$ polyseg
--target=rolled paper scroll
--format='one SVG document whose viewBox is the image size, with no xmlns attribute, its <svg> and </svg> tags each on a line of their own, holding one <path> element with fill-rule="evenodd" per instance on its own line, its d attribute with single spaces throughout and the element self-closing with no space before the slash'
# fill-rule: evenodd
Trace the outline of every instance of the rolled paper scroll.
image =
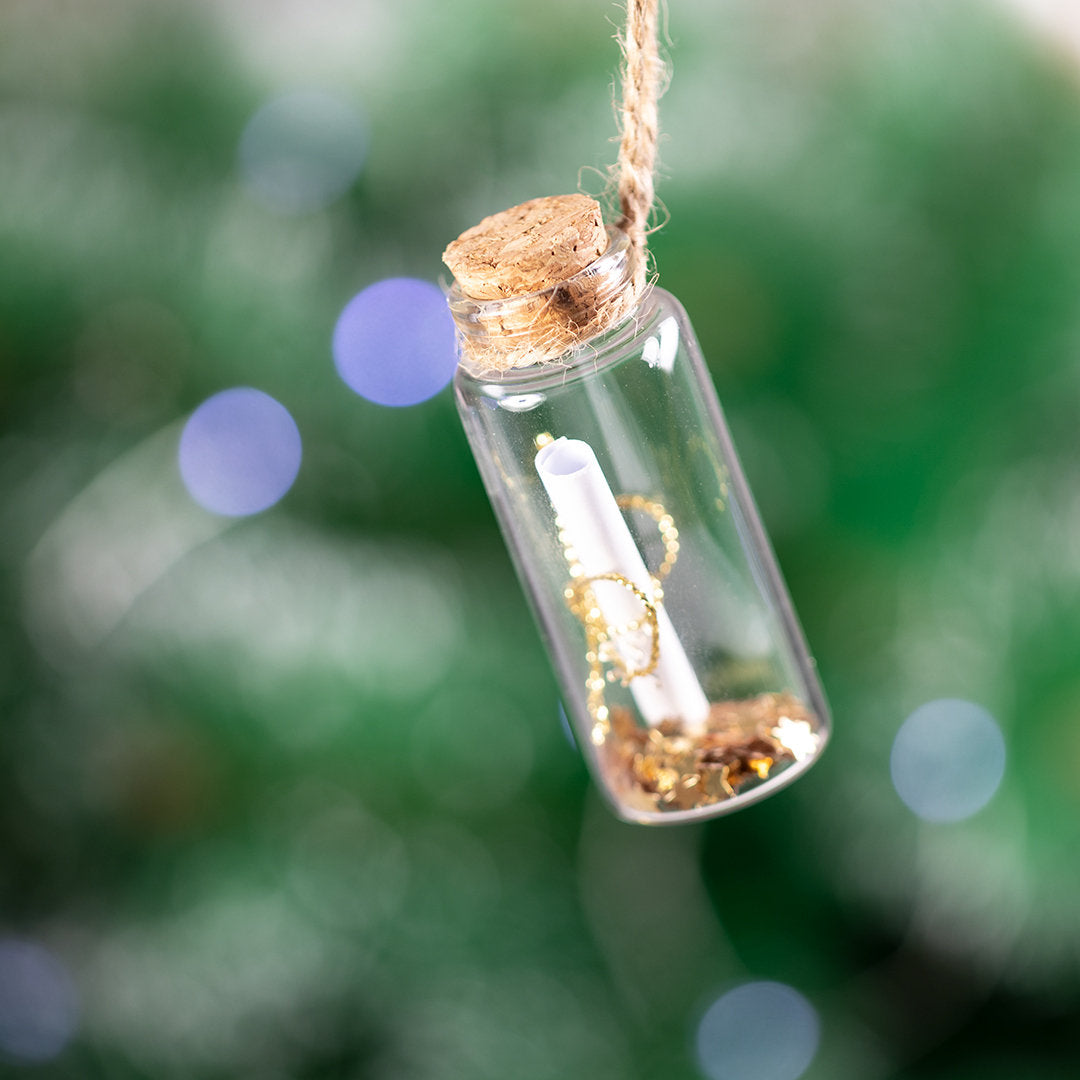
<svg viewBox="0 0 1080 1080">
<path fill-rule="evenodd" d="M 535 466 L 563 529 L 569 537 L 586 578 L 615 573 L 650 597 L 655 585 L 593 451 L 586 442 L 562 437 L 544 446 L 536 455 Z M 653 727 L 665 720 L 681 720 L 687 731 L 704 728 L 710 706 L 663 605 L 656 604 L 656 632 L 659 646 L 652 672 L 630 678 L 629 686 L 641 715 Z M 606 622 L 614 628 L 639 625 L 614 636 L 613 644 L 625 666 L 632 671 L 647 667 L 652 647 L 641 600 L 616 581 L 596 580 L 591 586 Z"/>
</svg>

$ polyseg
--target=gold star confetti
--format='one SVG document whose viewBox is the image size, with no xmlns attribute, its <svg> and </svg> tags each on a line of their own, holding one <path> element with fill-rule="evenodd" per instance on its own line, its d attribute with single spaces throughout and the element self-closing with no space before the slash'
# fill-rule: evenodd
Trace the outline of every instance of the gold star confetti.
<svg viewBox="0 0 1080 1080">
<path fill-rule="evenodd" d="M 656 811 L 689 810 L 727 800 L 781 772 L 785 768 L 815 752 L 819 737 L 813 732 L 814 716 L 800 700 L 788 693 L 769 693 L 750 698 L 712 704 L 704 732 L 687 733 L 680 721 L 666 720 L 652 729 L 638 726 L 630 709 L 620 706 L 610 708 L 610 727 L 603 742 L 601 761 L 611 784 L 635 808 Z"/>
<path fill-rule="evenodd" d="M 801 760 L 812 755 L 817 750 L 818 738 L 813 732 L 810 723 L 804 719 L 796 720 L 784 715 L 770 733 L 795 756 L 795 760 Z"/>
</svg>

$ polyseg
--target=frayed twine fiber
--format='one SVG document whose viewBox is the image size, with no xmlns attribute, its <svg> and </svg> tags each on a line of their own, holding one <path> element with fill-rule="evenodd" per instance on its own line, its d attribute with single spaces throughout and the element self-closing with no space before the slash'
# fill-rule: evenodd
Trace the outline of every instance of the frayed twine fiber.
<svg viewBox="0 0 1080 1080">
<path fill-rule="evenodd" d="M 653 179 L 658 131 L 657 103 L 664 71 L 657 52 L 657 0 L 627 0 L 627 23 L 619 41 L 623 55 L 620 151 L 614 171 L 621 213 L 617 226 L 628 236 L 630 268 L 613 291 L 609 277 L 583 272 L 608 249 L 609 238 L 598 202 L 582 194 L 538 198 L 486 218 L 450 244 L 442 256 L 464 298 L 477 302 L 470 311 L 470 332 L 459 334 L 463 362 L 474 370 L 497 371 L 555 361 L 588 339 L 616 325 L 635 308 L 647 285 L 647 224 L 654 199 Z"/>
</svg>

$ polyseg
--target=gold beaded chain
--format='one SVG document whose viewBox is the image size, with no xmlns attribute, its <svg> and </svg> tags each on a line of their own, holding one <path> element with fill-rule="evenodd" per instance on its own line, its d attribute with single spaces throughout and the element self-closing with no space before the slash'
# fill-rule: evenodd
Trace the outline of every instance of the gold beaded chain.
<svg viewBox="0 0 1080 1080">
<path fill-rule="evenodd" d="M 606 683 L 618 680 L 625 687 L 632 679 L 650 675 L 655 669 L 659 659 L 658 609 L 663 600 L 662 584 L 676 563 L 679 550 L 679 534 L 671 516 L 660 501 L 638 494 L 617 496 L 616 501 L 620 509 L 647 513 L 656 522 L 666 554 L 656 572 L 651 575 L 651 596 L 622 574 L 614 571 L 587 577 L 574 548 L 572 540 L 557 517 L 558 536 L 569 568 L 571 581 L 564 590 L 564 597 L 572 613 L 582 622 L 586 635 L 586 660 L 589 665 L 587 707 L 593 722 L 591 737 L 595 746 L 603 745 L 610 729 L 610 718 L 604 695 Z M 619 627 L 606 622 L 592 586 L 598 581 L 610 581 L 629 591 L 643 604 L 643 618 Z M 614 643 L 620 636 L 645 629 L 650 635 L 651 646 L 648 661 L 639 669 L 631 669 L 619 655 Z M 535 440 L 538 449 L 550 442 L 552 437 L 546 432 Z M 605 678 L 604 664 L 610 665 Z"/>
<path fill-rule="evenodd" d="M 657 570 L 651 577 L 653 587 L 652 595 L 655 602 L 660 603 L 663 599 L 663 591 L 661 583 L 670 573 L 677 560 L 679 549 L 679 534 L 672 518 L 659 501 L 635 494 L 616 496 L 616 503 L 621 509 L 644 512 L 653 518 L 658 527 L 666 555 Z"/>
<path fill-rule="evenodd" d="M 625 686 L 634 678 L 650 675 L 655 669 L 659 658 L 657 603 L 627 578 L 620 574 L 612 572 L 574 580 L 563 592 L 571 611 L 581 620 L 586 632 L 586 660 L 589 665 L 589 674 L 586 680 L 588 709 L 593 721 L 591 736 L 594 745 L 602 745 L 609 731 L 609 714 L 604 695 L 606 682 L 618 680 Z M 649 661 L 639 669 L 631 669 L 623 662 L 614 646 L 615 640 L 626 628 L 614 628 L 605 622 L 591 585 L 598 581 L 611 581 L 633 593 L 645 606 L 645 622 L 652 638 Z M 612 665 L 605 680 L 604 663 Z M 572 563 L 571 570 L 581 570 L 580 564 Z"/>
</svg>

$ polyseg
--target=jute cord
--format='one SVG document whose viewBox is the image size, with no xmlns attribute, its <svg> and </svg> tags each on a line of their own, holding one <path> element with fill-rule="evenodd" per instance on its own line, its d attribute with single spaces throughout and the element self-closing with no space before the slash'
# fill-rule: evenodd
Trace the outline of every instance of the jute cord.
<svg viewBox="0 0 1080 1080">
<path fill-rule="evenodd" d="M 621 216 L 618 225 L 628 234 L 634 254 L 644 272 L 649 219 L 654 201 L 654 177 L 658 136 L 658 101 L 664 70 L 658 53 L 657 30 L 659 0 L 627 0 L 627 20 L 620 42 L 624 59 L 622 85 L 621 126 L 622 132 L 616 168 L 617 186 Z"/>
</svg>

